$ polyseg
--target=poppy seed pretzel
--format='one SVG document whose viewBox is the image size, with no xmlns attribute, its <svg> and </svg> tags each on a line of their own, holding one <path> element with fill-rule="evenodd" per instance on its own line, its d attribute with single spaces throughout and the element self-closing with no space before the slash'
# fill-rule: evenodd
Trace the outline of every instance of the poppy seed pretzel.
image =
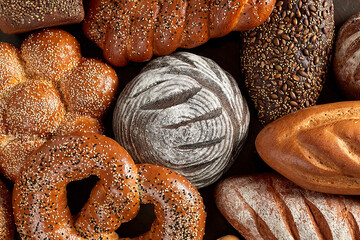
<svg viewBox="0 0 360 240">
<path fill-rule="evenodd" d="M 85 34 L 89 39 L 93 41 L 103 50 L 105 58 L 114 66 L 125 66 L 129 61 L 142 62 L 148 60 L 154 55 L 167 55 L 179 48 L 192 48 L 207 42 L 210 38 L 221 37 L 233 31 L 242 31 L 254 28 L 266 20 L 272 11 L 275 0 L 236 0 L 232 1 L 224 0 L 217 1 L 201 0 L 165 0 L 161 1 L 139 0 L 92 0 L 83 26 Z"/>
<path fill-rule="evenodd" d="M 30 156 L 24 171 L 15 184 L 13 195 L 13 201 L 15 220 L 21 239 L 74 239 L 78 240 L 91 239 L 105 239 L 112 240 L 119 239 L 115 231 L 122 223 L 131 220 L 138 212 L 140 204 L 154 203 L 156 218 L 149 232 L 143 234 L 134 239 L 202 239 L 204 234 L 205 220 L 204 206 L 200 194 L 190 182 L 180 175 L 168 169 L 150 164 L 136 165 L 126 151 L 112 139 L 101 135 L 89 133 L 85 134 L 78 133 L 70 135 L 53 137 L 39 149 Z M 89 199 L 76 218 L 72 218 L 67 202 L 66 185 L 72 181 L 77 181 L 88 177 L 95 174 L 100 179 L 91 191 Z"/>
</svg>

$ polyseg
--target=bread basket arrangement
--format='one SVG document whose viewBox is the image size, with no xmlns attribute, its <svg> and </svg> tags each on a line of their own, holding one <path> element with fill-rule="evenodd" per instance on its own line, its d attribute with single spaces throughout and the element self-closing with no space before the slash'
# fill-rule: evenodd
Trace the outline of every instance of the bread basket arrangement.
<svg viewBox="0 0 360 240">
<path fill-rule="evenodd" d="M 0 7 L 0 239 L 149 239 L 153 240 L 174 239 L 236 240 L 241 239 L 360 239 L 360 0 L 164 0 L 160 1 L 138 0 L 66 0 L 20 1 L 2 0 Z"/>
</svg>

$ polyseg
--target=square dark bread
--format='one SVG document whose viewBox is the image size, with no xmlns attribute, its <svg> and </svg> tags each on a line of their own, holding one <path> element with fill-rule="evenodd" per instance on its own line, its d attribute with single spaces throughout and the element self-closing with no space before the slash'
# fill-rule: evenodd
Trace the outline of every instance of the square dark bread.
<svg viewBox="0 0 360 240">
<path fill-rule="evenodd" d="M 28 1 L 22 0 L 14 2 L 13 0 L 0 0 L 0 30 L 6 34 L 16 34 L 31 31 L 37 29 L 48 27 L 71 24 L 78 23 L 82 21 L 84 17 L 84 9 L 82 0 L 36 0 Z"/>
</svg>

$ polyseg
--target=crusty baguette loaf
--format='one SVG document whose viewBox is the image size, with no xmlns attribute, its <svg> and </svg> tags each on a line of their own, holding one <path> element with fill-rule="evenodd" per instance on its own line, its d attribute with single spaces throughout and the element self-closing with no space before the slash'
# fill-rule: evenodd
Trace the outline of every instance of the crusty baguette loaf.
<svg viewBox="0 0 360 240">
<path fill-rule="evenodd" d="M 139 62 L 148 60 L 154 55 L 167 55 L 179 48 L 191 48 L 203 44 L 211 38 L 224 36 L 232 31 L 240 31 L 252 29 L 259 25 L 268 18 L 273 9 L 275 0 L 235 0 L 231 1 L 225 0 L 214 1 L 206 0 L 165 0 L 161 1 L 139 0 L 130 1 L 122 0 L 91 0 L 84 24 L 84 31 L 86 36 L 93 41 L 103 50 L 105 58 L 112 64 L 116 66 L 125 66 L 129 60 Z"/>
<path fill-rule="evenodd" d="M 350 99 L 359 100 L 360 98 L 360 78 L 359 74 L 360 56 L 360 12 L 359 12 L 346 21 L 346 22 L 340 29 L 337 36 L 336 46 L 336 50 L 334 56 L 334 60 L 333 64 L 334 68 L 334 71 L 338 84 L 345 95 Z"/>
<path fill-rule="evenodd" d="M 348 102 L 339 102 L 316 106 L 290 114 L 266 126 L 258 135 L 256 141 L 256 149 L 264 161 L 274 169 L 300 186 L 313 190 L 327 193 L 344 194 L 360 194 L 360 150 L 359 146 L 360 140 L 360 101 L 350 101 Z"/>
<path fill-rule="evenodd" d="M 310 191 L 299 187 L 279 175 L 275 174 L 262 174 L 250 176 L 234 177 L 222 181 L 217 187 L 215 191 L 215 197 L 217 206 L 220 211 L 233 227 L 239 231 L 247 240 L 276 239 L 315 240 L 319 239 L 324 240 L 356 240 L 360 239 L 360 232 L 359 228 L 360 218 L 360 199 L 327 194 Z"/>
<path fill-rule="evenodd" d="M 259 120 L 265 124 L 289 113 L 314 105 L 319 97 L 329 67 L 335 29 L 334 24 L 334 8 L 332 0 L 278 0 L 269 20 L 257 28 L 244 33 L 243 44 L 241 48 L 241 67 L 247 89 L 252 100 L 258 112 Z"/>
</svg>

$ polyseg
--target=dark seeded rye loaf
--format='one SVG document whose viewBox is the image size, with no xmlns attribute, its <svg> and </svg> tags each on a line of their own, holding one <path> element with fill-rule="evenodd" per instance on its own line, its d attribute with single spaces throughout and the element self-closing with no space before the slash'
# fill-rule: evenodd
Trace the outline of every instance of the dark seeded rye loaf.
<svg viewBox="0 0 360 240">
<path fill-rule="evenodd" d="M 216 203 L 219 210 L 232 225 L 236 229 L 248 240 L 275 239 L 298 240 L 356 240 L 360 239 L 359 223 L 360 223 L 360 203 L 359 199 L 334 195 L 319 193 L 307 190 L 299 187 L 276 173 L 249 176 L 233 177 L 222 181 L 217 187 L 215 193 Z"/>
<path fill-rule="evenodd" d="M 258 112 L 259 119 L 263 123 L 268 123 L 286 114 L 315 104 L 322 89 L 330 59 L 334 35 L 334 19 L 333 2 L 329 0 L 283 0 L 277 2 L 274 10 L 267 22 L 255 29 L 247 32 L 244 35 L 241 57 L 241 64 L 246 86 Z"/>
<path fill-rule="evenodd" d="M 0 0 L 0 30 L 7 34 L 15 34 L 27 32 L 37 29 L 48 27 L 79 23 L 84 19 L 85 14 L 82 0 L 36 0 L 26 1 L 22 0 L 18 1 L 10 0 Z"/>
</svg>

